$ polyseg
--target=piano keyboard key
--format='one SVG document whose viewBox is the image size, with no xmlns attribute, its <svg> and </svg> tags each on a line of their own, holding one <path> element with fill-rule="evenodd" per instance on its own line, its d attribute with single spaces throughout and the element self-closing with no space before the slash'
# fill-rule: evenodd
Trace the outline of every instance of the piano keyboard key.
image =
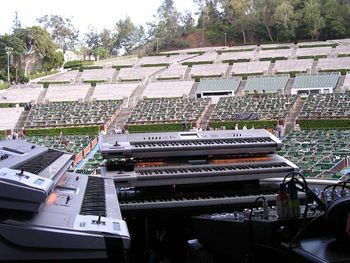
<svg viewBox="0 0 350 263">
<path fill-rule="evenodd" d="M 80 212 L 81 215 L 87 215 L 106 216 L 106 209 L 105 190 L 105 186 L 104 179 L 100 177 L 89 176 L 84 196 L 83 201 Z"/>
</svg>

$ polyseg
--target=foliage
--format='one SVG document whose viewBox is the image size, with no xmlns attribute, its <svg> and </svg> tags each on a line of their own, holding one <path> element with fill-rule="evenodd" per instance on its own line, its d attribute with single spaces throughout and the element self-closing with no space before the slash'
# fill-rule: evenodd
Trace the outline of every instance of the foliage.
<svg viewBox="0 0 350 263">
<path fill-rule="evenodd" d="M 87 60 L 71 60 L 73 61 L 69 61 L 64 64 L 63 68 L 66 69 L 77 67 L 78 68 L 82 66 L 86 66 L 94 64 L 92 63 L 94 62 Z"/>
<path fill-rule="evenodd" d="M 68 49 L 74 49 L 76 43 L 78 39 L 79 32 L 74 26 L 70 18 L 64 18 L 58 15 L 44 15 L 36 20 L 44 27 L 44 29 L 49 31 L 53 40 L 62 48 L 64 52 Z"/>
<path fill-rule="evenodd" d="M 39 72 L 31 74 L 29 77 L 30 80 L 35 79 L 46 76 L 51 75 L 58 73 L 60 72 L 57 70 L 53 70 L 55 71 L 45 72 Z"/>
<path fill-rule="evenodd" d="M 6 89 L 10 87 L 10 83 L 8 82 L 2 82 L 4 83 L 0 83 L 0 90 Z"/>
<path fill-rule="evenodd" d="M 47 72 L 51 71 L 52 69 L 56 69 L 61 67 L 63 65 L 64 61 L 64 56 L 62 52 L 58 51 L 53 53 L 49 56 L 48 55 L 44 57 L 42 61 L 42 65 L 43 69 Z"/>
<path fill-rule="evenodd" d="M 162 132 L 179 131 L 183 131 L 183 124 L 181 123 L 160 123 L 158 124 L 145 124 L 137 125 L 139 124 L 128 125 L 128 130 L 130 133 L 143 132 Z M 189 124 L 188 129 L 192 128 L 192 124 Z"/>
<path fill-rule="evenodd" d="M 0 139 L 5 138 L 6 138 L 6 131 L 2 130 L 0 130 Z"/>
<path fill-rule="evenodd" d="M 350 128 L 350 119 L 303 119 L 299 119 L 298 122 L 301 128 L 304 129 L 310 129 L 329 128 Z"/>
<path fill-rule="evenodd" d="M 47 135 L 51 136 L 58 135 L 62 132 L 64 134 L 68 135 L 72 134 L 76 135 L 97 134 L 98 134 L 100 130 L 100 126 L 83 126 L 79 127 L 60 127 L 50 128 L 30 129 L 26 129 L 25 132 L 26 136 L 38 136 Z"/>
</svg>

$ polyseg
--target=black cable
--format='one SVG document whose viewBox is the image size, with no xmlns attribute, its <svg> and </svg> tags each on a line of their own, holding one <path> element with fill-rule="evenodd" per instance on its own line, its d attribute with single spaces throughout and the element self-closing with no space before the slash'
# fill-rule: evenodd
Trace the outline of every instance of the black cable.
<svg viewBox="0 0 350 263">
<path fill-rule="evenodd" d="M 259 196 L 261 197 L 257 197 L 253 203 L 253 206 L 249 214 L 248 221 L 248 233 L 249 237 L 248 246 L 248 252 L 247 259 L 245 260 L 249 260 L 246 262 L 251 262 L 251 258 L 253 253 L 253 249 L 254 243 L 253 239 L 252 222 L 251 220 L 253 212 L 253 209 L 256 204 L 260 199 L 264 201 L 266 201 L 266 198 L 263 196 Z"/>
</svg>

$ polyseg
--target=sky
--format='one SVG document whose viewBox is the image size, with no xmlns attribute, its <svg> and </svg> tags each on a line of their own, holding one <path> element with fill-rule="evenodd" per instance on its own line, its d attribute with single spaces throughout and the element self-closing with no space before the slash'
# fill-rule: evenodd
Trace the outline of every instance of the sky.
<svg viewBox="0 0 350 263">
<path fill-rule="evenodd" d="M 129 15 L 134 24 L 140 25 L 144 25 L 148 22 L 153 20 L 153 15 L 164 0 L 95 0 L 91 1 L 83 0 L 60 0 L 56 1 L 48 0 L 8 0 L 1 2 L 0 27 L 0 34 L 11 33 L 11 30 L 16 10 L 23 27 L 30 26 L 37 24 L 36 19 L 46 14 L 56 14 L 66 18 L 71 18 L 75 27 L 83 34 L 87 31 L 88 26 L 92 25 L 99 30 L 104 28 L 113 29 L 115 24 L 119 19 L 123 19 Z M 197 10 L 192 0 L 173 0 L 178 11 L 182 12 L 187 9 L 193 13 Z"/>
</svg>

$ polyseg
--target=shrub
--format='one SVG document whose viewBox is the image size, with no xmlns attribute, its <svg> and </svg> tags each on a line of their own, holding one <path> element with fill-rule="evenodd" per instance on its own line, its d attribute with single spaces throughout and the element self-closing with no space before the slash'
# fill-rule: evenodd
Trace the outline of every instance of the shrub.
<svg viewBox="0 0 350 263">
<path fill-rule="evenodd" d="M 304 129 L 315 129 L 334 128 L 345 128 L 349 129 L 350 127 L 350 119 L 299 119 L 298 122 L 301 128 Z"/>
<path fill-rule="evenodd" d="M 82 126 L 78 127 L 62 127 L 48 128 L 30 129 L 26 129 L 24 133 L 28 136 L 38 136 L 47 135 L 51 136 L 58 135 L 62 132 L 63 134 L 70 135 L 77 135 L 98 134 L 100 130 L 100 126 Z"/>
<path fill-rule="evenodd" d="M 132 65 L 114 65 L 111 67 L 117 69 L 115 70 L 120 70 L 122 68 L 132 68 Z"/>
<path fill-rule="evenodd" d="M 183 131 L 183 124 L 181 123 L 161 123 L 159 124 L 134 124 L 128 125 L 128 130 L 130 133 L 145 132 L 162 132 L 179 131 Z M 192 128 L 192 124 L 190 122 L 188 125 L 188 129 Z"/>
<path fill-rule="evenodd" d="M 65 63 L 63 67 L 65 68 L 63 69 L 74 68 L 78 68 L 82 66 L 92 65 L 93 63 L 93 61 L 85 60 L 72 60 L 74 61 L 69 61 Z"/>
<path fill-rule="evenodd" d="M 191 67 L 193 65 L 208 64 L 213 64 L 213 62 L 211 61 L 204 61 L 190 62 L 186 62 L 186 61 L 181 64 L 183 65 L 187 65 Z"/>
</svg>

